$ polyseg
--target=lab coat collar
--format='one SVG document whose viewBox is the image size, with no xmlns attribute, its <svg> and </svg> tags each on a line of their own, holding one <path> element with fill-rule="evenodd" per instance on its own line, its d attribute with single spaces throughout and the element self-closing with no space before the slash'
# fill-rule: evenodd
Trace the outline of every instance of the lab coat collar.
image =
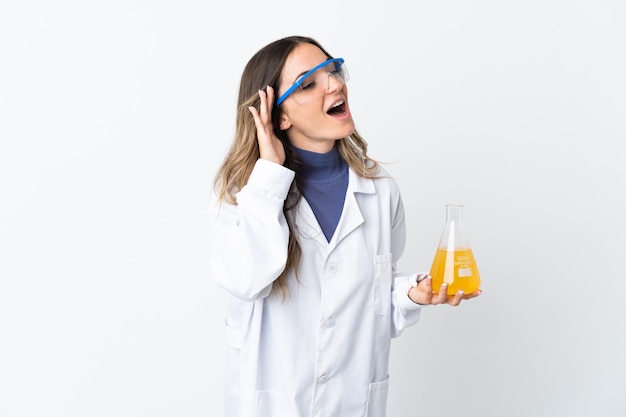
<svg viewBox="0 0 626 417">
<path fill-rule="evenodd" d="M 311 208 L 304 198 L 301 199 L 297 207 L 292 210 L 296 229 L 301 237 L 307 239 L 313 239 L 322 246 L 328 246 L 329 251 L 333 249 L 342 239 L 363 223 L 364 219 L 356 197 L 357 193 L 368 194 L 374 194 L 376 191 L 374 180 L 358 176 L 352 169 L 349 169 L 349 179 L 342 214 L 333 236 L 330 242 L 327 241 L 317 220 Z"/>
</svg>

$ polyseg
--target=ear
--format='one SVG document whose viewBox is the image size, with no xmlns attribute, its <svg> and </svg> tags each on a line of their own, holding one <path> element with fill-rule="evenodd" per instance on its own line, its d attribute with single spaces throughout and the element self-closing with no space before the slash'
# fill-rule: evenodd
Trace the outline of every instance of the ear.
<svg viewBox="0 0 626 417">
<path fill-rule="evenodd" d="M 283 111 L 279 117 L 279 126 L 280 130 L 288 130 L 292 125 L 292 124 L 288 116 L 287 116 Z"/>
</svg>

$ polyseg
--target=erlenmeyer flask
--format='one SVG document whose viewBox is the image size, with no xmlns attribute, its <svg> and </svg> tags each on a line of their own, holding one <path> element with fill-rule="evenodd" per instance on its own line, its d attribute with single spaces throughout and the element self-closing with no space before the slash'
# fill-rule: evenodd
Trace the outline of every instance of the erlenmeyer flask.
<svg viewBox="0 0 626 417">
<path fill-rule="evenodd" d="M 443 282 L 448 284 L 447 295 L 454 295 L 461 289 L 467 294 L 478 290 L 480 286 L 480 278 L 472 250 L 464 230 L 463 221 L 463 204 L 447 204 L 446 209 L 446 222 L 430 272 L 432 279 L 433 292 L 438 293 Z"/>
</svg>

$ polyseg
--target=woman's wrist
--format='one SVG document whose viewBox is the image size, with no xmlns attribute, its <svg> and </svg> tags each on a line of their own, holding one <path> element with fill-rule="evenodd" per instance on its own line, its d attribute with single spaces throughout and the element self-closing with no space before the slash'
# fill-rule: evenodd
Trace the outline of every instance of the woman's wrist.
<svg viewBox="0 0 626 417">
<path fill-rule="evenodd" d="M 410 300 L 414 303 L 420 305 L 424 305 L 416 301 L 418 297 L 419 293 L 418 287 L 419 283 L 430 276 L 428 272 L 420 272 L 411 277 L 410 282 L 411 282 L 411 286 L 408 291 L 407 295 Z M 413 293 L 413 296 L 410 294 Z"/>
</svg>

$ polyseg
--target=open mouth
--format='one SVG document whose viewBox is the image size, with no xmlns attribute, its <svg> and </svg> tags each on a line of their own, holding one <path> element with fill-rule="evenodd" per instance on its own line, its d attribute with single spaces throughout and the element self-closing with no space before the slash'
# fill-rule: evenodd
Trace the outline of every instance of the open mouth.
<svg viewBox="0 0 626 417">
<path fill-rule="evenodd" d="M 332 115 L 339 115 L 346 114 L 346 109 L 345 102 L 346 101 L 342 100 L 336 103 L 332 106 L 330 108 L 327 112 L 327 114 Z"/>
</svg>

